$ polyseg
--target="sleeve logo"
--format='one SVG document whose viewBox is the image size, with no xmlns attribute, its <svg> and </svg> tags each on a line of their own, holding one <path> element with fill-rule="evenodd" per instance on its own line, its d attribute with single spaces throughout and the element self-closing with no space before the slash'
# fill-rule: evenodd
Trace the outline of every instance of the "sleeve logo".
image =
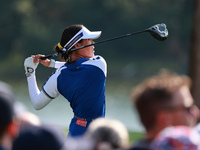
<svg viewBox="0 0 200 150">
<path fill-rule="evenodd" d="M 27 67 L 27 72 L 29 73 L 33 73 L 34 71 L 34 69 L 30 67 Z"/>
</svg>

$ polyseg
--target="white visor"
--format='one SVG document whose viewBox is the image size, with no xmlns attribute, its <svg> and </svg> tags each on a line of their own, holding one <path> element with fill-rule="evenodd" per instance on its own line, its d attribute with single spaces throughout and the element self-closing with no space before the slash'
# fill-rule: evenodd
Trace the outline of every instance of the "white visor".
<svg viewBox="0 0 200 150">
<path fill-rule="evenodd" d="M 72 37 L 70 41 L 64 46 L 63 51 L 68 51 L 77 43 L 82 39 L 96 39 L 100 37 L 101 33 L 101 31 L 96 31 L 92 32 L 90 31 L 85 27 L 83 27 L 76 35 Z"/>
</svg>

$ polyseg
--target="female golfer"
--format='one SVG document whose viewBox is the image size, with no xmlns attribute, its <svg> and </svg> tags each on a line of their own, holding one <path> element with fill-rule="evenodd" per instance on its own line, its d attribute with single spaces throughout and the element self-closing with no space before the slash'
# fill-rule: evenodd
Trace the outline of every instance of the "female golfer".
<svg viewBox="0 0 200 150">
<path fill-rule="evenodd" d="M 73 25 L 68 27 L 64 30 L 62 34 L 61 41 L 56 45 L 55 49 L 60 55 L 63 62 L 59 62 L 52 60 L 47 59 L 45 60 L 38 59 L 44 55 L 38 55 L 26 58 L 24 64 L 28 83 L 29 93 L 30 97 L 35 109 L 39 110 L 46 106 L 50 101 L 54 99 L 60 94 L 64 96 L 69 102 L 74 114 L 69 127 L 69 136 L 79 136 L 83 134 L 86 130 L 89 124 L 96 118 L 105 116 L 105 85 L 107 70 L 107 66 L 105 60 L 100 56 L 94 56 L 94 46 L 91 46 L 74 51 L 70 51 L 70 49 L 79 47 L 87 45 L 94 43 L 93 39 L 99 38 L 101 34 L 101 31 L 92 32 L 82 25 Z M 58 68 L 48 79 L 42 87 L 42 91 L 39 90 L 37 84 L 35 74 L 35 70 L 39 62 L 46 66 Z"/>
</svg>

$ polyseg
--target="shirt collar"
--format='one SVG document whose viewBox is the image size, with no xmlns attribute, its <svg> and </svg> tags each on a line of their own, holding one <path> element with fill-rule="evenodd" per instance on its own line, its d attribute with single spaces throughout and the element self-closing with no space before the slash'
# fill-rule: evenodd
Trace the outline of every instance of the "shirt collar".
<svg viewBox="0 0 200 150">
<path fill-rule="evenodd" d="M 86 58 L 81 58 L 76 61 L 70 64 L 65 63 L 65 66 L 69 69 L 76 69 L 78 67 L 84 62 L 90 59 Z"/>
</svg>

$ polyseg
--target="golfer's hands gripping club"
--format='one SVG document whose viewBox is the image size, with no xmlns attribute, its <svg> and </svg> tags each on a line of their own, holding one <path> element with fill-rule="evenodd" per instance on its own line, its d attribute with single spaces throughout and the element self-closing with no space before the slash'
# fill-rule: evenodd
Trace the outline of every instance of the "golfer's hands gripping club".
<svg viewBox="0 0 200 150">
<path fill-rule="evenodd" d="M 35 61 L 34 63 L 34 58 L 30 57 L 29 57 L 27 58 L 26 58 L 24 62 L 25 72 L 26 76 L 29 77 L 33 75 L 35 75 L 35 71 L 39 63 L 40 62 Z"/>
<path fill-rule="evenodd" d="M 51 67 L 54 68 L 55 64 L 55 60 L 54 59 L 50 59 L 46 58 L 47 59 L 40 59 L 45 57 L 45 55 L 43 55 L 39 54 L 37 55 L 33 55 L 30 57 L 34 58 L 34 62 L 39 62 L 45 66 L 47 67 Z"/>
<path fill-rule="evenodd" d="M 55 64 L 55 60 L 53 59 L 45 59 L 43 60 L 39 58 L 41 58 L 45 56 L 46 55 L 37 54 L 39 55 L 32 55 L 32 56 L 27 58 L 24 63 L 26 73 L 24 73 L 28 76 L 34 75 L 35 70 L 37 67 L 38 63 L 40 63 L 47 67 L 51 67 L 54 68 Z M 26 63 L 26 67 L 25 65 Z M 32 71 L 33 73 L 31 73 Z"/>
</svg>

